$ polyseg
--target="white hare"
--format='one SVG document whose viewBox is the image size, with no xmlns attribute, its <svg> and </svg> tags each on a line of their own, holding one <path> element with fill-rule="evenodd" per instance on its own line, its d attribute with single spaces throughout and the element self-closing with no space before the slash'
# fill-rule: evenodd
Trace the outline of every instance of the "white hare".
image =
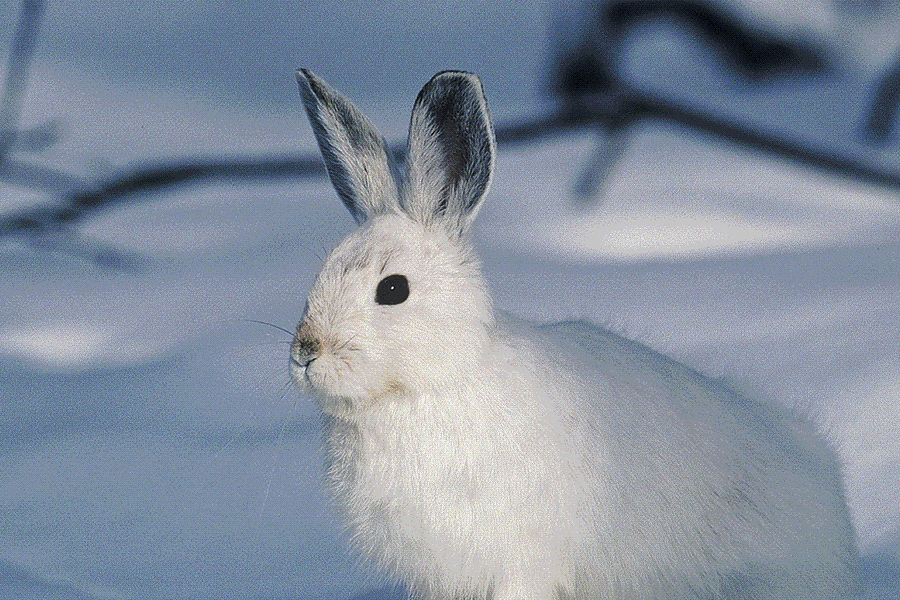
<svg viewBox="0 0 900 600">
<path fill-rule="evenodd" d="M 346 519 L 353 544 L 418 596 L 433 599 L 490 598 L 494 600 L 833 599 L 852 593 L 857 555 L 836 456 L 810 423 L 778 408 L 755 403 L 649 348 L 582 320 L 541 326 L 495 311 L 468 233 L 491 182 L 496 144 L 479 78 L 464 72 L 439 72 L 420 92 L 413 108 L 404 169 L 398 169 L 382 137 L 357 108 L 312 73 L 298 72 L 302 96 L 335 189 L 359 225 L 329 256 L 315 282 L 291 348 L 292 378 L 316 394 L 326 421 L 327 481 Z"/>
</svg>

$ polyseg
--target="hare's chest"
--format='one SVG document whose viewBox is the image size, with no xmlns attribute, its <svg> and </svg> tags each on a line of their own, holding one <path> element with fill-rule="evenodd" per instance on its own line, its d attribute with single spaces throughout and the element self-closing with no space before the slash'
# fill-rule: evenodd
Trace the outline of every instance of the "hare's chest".
<svg viewBox="0 0 900 600">
<path fill-rule="evenodd" d="M 486 490 L 495 457 L 485 454 L 475 440 L 455 432 L 430 432 L 422 427 L 415 431 L 393 431 L 387 436 L 359 436 L 356 451 L 343 454 L 348 462 L 342 470 L 349 475 L 357 494 L 361 497 L 411 513 L 454 507 L 459 508 L 467 504 L 480 502 Z"/>
<path fill-rule="evenodd" d="M 388 435 L 377 436 L 364 433 L 354 436 L 355 448 L 332 453 L 333 463 L 329 470 L 334 488 L 356 534 L 380 542 L 375 546 L 404 548 L 403 552 L 469 552 L 489 539 L 495 539 L 498 532 L 507 531 L 506 538 L 514 537 L 529 517 L 522 509 L 522 489 L 528 487 L 521 463 L 521 453 L 498 443 L 496 435 L 485 437 L 477 428 L 433 430 L 421 426 L 416 430 L 394 430 Z"/>
</svg>

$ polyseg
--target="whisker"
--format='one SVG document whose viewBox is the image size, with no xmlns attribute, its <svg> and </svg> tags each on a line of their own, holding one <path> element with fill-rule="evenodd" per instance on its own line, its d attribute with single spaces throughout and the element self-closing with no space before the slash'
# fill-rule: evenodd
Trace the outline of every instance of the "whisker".
<svg viewBox="0 0 900 600">
<path fill-rule="evenodd" d="M 250 428 L 247 426 L 238 434 L 232 434 L 224 445 L 220 448 L 213 454 L 211 459 L 214 463 L 220 456 L 223 453 L 227 450 L 238 437 L 242 436 Z"/>
<path fill-rule="evenodd" d="M 231 432 L 225 444 L 216 451 L 211 457 L 211 461 L 214 462 L 228 449 L 233 445 L 233 443 L 245 436 L 252 428 L 252 424 L 247 424 L 239 429 L 237 433 Z M 251 420 L 256 418 L 256 413 L 250 410 Z"/>
<path fill-rule="evenodd" d="M 296 399 L 292 404 L 291 410 L 289 416 L 284 419 L 278 433 L 271 461 L 271 467 L 267 478 L 265 491 L 258 513 L 261 520 L 270 496 L 271 489 L 282 448 L 286 429 L 291 420 L 291 416 L 296 409 L 297 404 Z M 282 386 L 279 400 L 283 401 L 289 392 L 291 381 L 287 381 Z"/>
<path fill-rule="evenodd" d="M 284 328 L 274 324 L 264 321 L 253 319 L 247 319 L 242 319 L 247 322 L 255 323 L 268 326 L 274 328 L 291 336 L 295 333 Z"/>
<path fill-rule="evenodd" d="M 358 336 L 355 333 L 341 343 L 338 347 L 337 350 L 342 350 L 348 348 L 349 344 Z M 350 348 L 353 349 L 359 349 L 357 348 Z"/>
<path fill-rule="evenodd" d="M 280 395 L 278 399 L 279 402 L 283 402 L 288 393 L 293 389 L 294 383 L 292 379 L 289 376 L 288 379 L 281 385 L 280 390 Z M 296 408 L 296 404 L 297 400 L 295 398 L 292 408 Z"/>
<path fill-rule="evenodd" d="M 323 244 L 323 253 L 325 254 L 321 255 L 306 244 L 302 242 L 298 242 L 301 247 L 307 252 L 308 252 L 314 256 L 318 259 L 320 263 L 324 263 L 324 259 L 323 256 L 327 255 L 327 251 Z"/>
<path fill-rule="evenodd" d="M 275 447 L 272 458 L 272 465 L 269 474 L 267 478 L 265 491 L 259 511 L 260 518 L 264 512 L 270 494 L 271 488 L 278 462 L 284 430 L 286 426 L 287 420 L 282 425 L 277 438 Z"/>
<path fill-rule="evenodd" d="M 292 341 L 278 340 L 264 342 L 248 343 L 246 347 L 261 348 L 270 347 L 274 344 L 275 345 L 285 345 L 290 346 L 294 343 Z"/>
</svg>

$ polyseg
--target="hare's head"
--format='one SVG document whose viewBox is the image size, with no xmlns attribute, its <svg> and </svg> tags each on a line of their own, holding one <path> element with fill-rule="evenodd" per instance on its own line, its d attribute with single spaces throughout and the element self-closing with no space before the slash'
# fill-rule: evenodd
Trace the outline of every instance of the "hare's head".
<svg viewBox="0 0 900 600">
<path fill-rule="evenodd" d="M 381 135 L 357 108 L 313 74 L 305 70 L 298 73 L 301 93 L 332 183 L 359 227 L 331 252 L 309 295 L 306 312 L 296 332 L 291 353 L 292 375 L 298 383 L 310 385 L 324 399 L 325 411 L 346 415 L 384 399 L 451 393 L 461 378 L 470 377 L 485 354 L 494 312 L 467 234 L 491 182 L 495 142 L 482 88 L 476 75 L 462 72 L 440 72 L 424 86 L 413 107 L 404 169 L 399 169 Z"/>
</svg>

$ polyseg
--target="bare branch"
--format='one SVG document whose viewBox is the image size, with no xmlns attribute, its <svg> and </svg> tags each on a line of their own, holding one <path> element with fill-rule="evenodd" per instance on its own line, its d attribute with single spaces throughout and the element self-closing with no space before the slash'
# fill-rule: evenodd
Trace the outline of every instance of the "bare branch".
<svg viewBox="0 0 900 600">
<path fill-rule="evenodd" d="M 897 55 L 894 63 L 882 76 L 876 88 L 864 130 L 865 137 L 873 144 L 882 146 L 886 145 L 896 124 L 898 112 L 900 112 L 900 55 Z"/>
<path fill-rule="evenodd" d="M 663 121 L 708 134 L 743 147 L 791 161 L 819 171 L 900 191 L 900 172 L 883 169 L 839 153 L 806 145 L 771 132 L 735 122 L 732 118 L 682 104 L 629 87 L 618 74 L 613 58 L 616 35 L 644 18 L 672 18 L 702 33 L 735 71 L 756 82 L 775 75 L 821 72 L 829 66 L 826 53 L 801 39 L 782 39 L 762 32 L 745 30 L 736 18 L 701 0 L 619 0 L 598 13 L 592 33 L 580 43 L 574 56 L 560 56 L 555 89 L 563 98 L 558 110 L 496 127 L 497 141 L 504 146 L 538 141 L 587 126 L 605 134 L 591 165 L 578 183 L 582 202 L 597 190 L 625 147 L 636 122 Z M 0 110 L 0 180 L 42 191 L 57 198 L 59 202 L 0 216 L 0 236 L 23 235 L 29 239 L 70 253 L 86 244 L 78 241 L 73 226 L 110 206 L 151 199 L 151 192 L 224 180 L 263 180 L 322 177 L 325 172 L 319 155 L 193 159 L 166 162 L 124 170 L 101 182 L 88 182 L 49 168 L 4 159 L 14 142 L 38 149 L 55 140 L 59 133 L 54 122 L 18 136 L 16 130 L 22 96 L 42 10 L 40 0 L 24 0 Z M 894 114 L 883 106 L 896 106 L 897 74 L 888 74 L 879 96 L 882 116 Z M 89 256 L 110 255 L 110 251 L 87 244 Z M 404 151 L 405 143 L 391 146 L 398 156 Z M 74 246 L 59 240 L 72 236 Z"/>
<path fill-rule="evenodd" d="M 105 182 L 94 184 L 73 178 L 61 173 L 18 163 L 0 166 L 0 178 L 9 181 L 19 180 L 21 185 L 32 185 L 39 181 L 43 188 L 63 198 L 62 203 L 35 207 L 10 214 L 0 220 L 0 236 L 57 229 L 63 226 L 69 227 L 112 205 L 149 199 L 148 193 L 157 190 L 201 183 L 216 180 L 269 180 L 291 177 L 315 177 L 324 175 L 325 171 L 318 155 L 296 157 L 244 158 L 208 160 L 193 159 L 163 163 L 122 172 Z"/>
<path fill-rule="evenodd" d="M 43 12 L 43 2 L 39 0 L 23 0 L 19 21 L 11 47 L 2 97 L 0 97 L 0 164 L 4 161 L 6 156 L 18 137 L 18 125 L 22 102 Z"/>
<path fill-rule="evenodd" d="M 599 131 L 595 151 L 588 164 L 582 171 L 575 183 L 574 188 L 577 204 L 586 205 L 597 196 L 599 191 L 603 188 L 613 169 L 627 150 L 630 136 L 625 127 L 609 127 L 604 131 Z"/>
<path fill-rule="evenodd" d="M 74 189 L 83 188 L 89 185 L 89 182 L 75 176 L 41 165 L 32 164 L 14 159 L 8 159 L 0 165 L 0 181 L 22 187 L 36 190 L 59 197 L 63 197 Z"/>
<path fill-rule="evenodd" d="M 708 133 L 738 145 L 791 161 L 822 172 L 900 191 L 900 172 L 884 170 L 857 159 L 826 150 L 811 147 L 782 136 L 743 125 L 715 115 L 683 106 L 645 94 L 636 94 L 626 99 L 627 113 L 634 115 L 634 120 L 657 119 L 673 122 L 699 131 Z"/>
<path fill-rule="evenodd" d="M 326 173 L 319 155 L 292 157 L 266 157 L 183 161 L 159 164 L 146 168 L 137 168 L 119 175 L 100 185 L 87 190 L 82 189 L 69 194 L 65 205 L 73 212 L 68 219 L 69 223 L 127 197 L 132 197 L 136 194 L 182 185 L 192 185 L 215 180 L 270 180 L 288 178 L 320 177 Z"/>
<path fill-rule="evenodd" d="M 832 60 L 825 48 L 797 34 L 791 36 L 775 33 L 751 26 L 737 14 L 732 13 L 723 3 L 704 0 L 619 0 L 605 5 L 599 18 L 602 29 L 620 39 L 635 24 L 647 20 L 672 21 L 705 40 L 731 69 L 753 82 L 761 82 L 778 76 L 821 73 L 832 68 Z"/>
<path fill-rule="evenodd" d="M 7 148 L 8 152 L 24 152 L 35 153 L 43 151 L 58 142 L 62 134 L 63 126 L 59 121 L 54 119 L 43 123 L 26 130 L 17 131 L 9 147 Z"/>
<path fill-rule="evenodd" d="M 497 126 L 497 141 L 504 146 L 536 142 L 586 126 L 607 129 L 611 123 L 617 123 L 619 136 L 638 121 L 664 121 L 706 133 L 741 146 L 803 165 L 816 170 L 900 191 L 900 173 L 880 169 L 861 161 L 832 152 L 807 146 L 784 137 L 733 122 L 726 118 L 636 91 L 617 94 L 614 98 L 604 95 L 585 96 L 558 112 Z M 318 155 L 185 161 L 165 163 L 124 172 L 98 185 L 92 186 L 72 178 L 72 183 L 60 204 L 40 207 L 8 215 L 0 220 L 0 236 L 71 226 L 112 205 L 149 199 L 148 192 L 221 180 L 268 180 L 288 178 L 310 178 L 324 176 L 325 170 Z M 25 165 L 7 165 L 0 173 L 0 178 L 11 178 L 19 168 L 18 177 L 27 182 L 41 181 L 45 174 L 49 179 L 48 188 L 67 187 L 67 175 L 51 171 L 29 173 Z M 392 144 L 392 150 L 399 155 L 405 144 Z"/>
</svg>

